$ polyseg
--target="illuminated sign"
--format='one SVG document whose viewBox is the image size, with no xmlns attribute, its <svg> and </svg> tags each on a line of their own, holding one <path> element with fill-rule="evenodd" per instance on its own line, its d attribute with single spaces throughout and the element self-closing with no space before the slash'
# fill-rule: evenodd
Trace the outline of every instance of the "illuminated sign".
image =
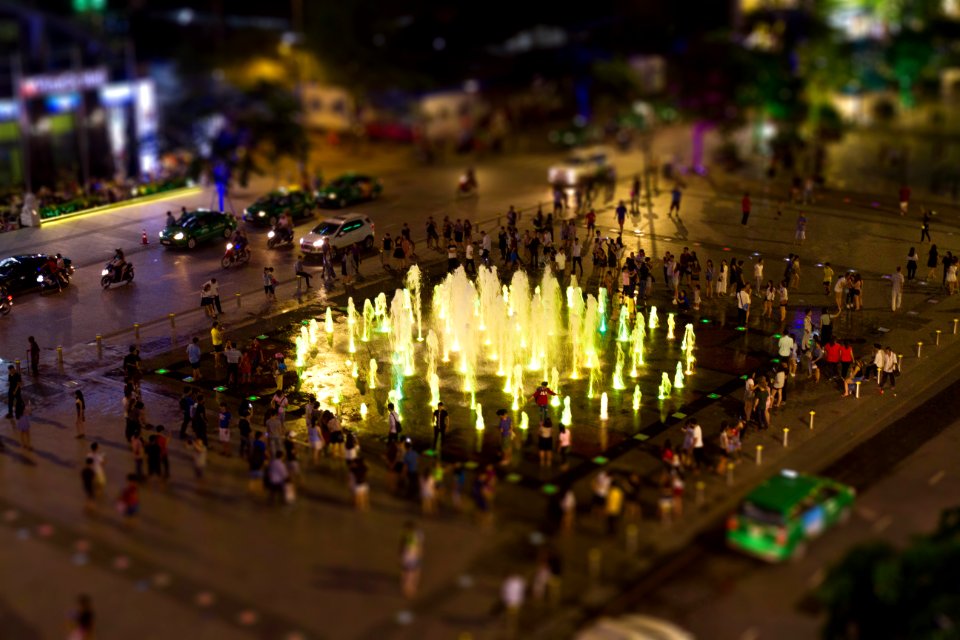
<svg viewBox="0 0 960 640">
<path fill-rule="evenodd" d="M 50 94 L 62 94 L 91 89 L 102 86 L 107 82 L 108 74 L 105 68 L 66 72 L 55 74 L 27 77 L 20 82 L 20 95 L 27 98 Z"/>
</svg>

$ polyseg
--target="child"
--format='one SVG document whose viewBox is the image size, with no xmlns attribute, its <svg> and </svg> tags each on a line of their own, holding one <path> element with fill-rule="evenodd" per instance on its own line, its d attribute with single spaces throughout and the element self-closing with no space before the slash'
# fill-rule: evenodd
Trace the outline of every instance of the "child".
<svg viewBox="0 0 960 640">
<path fill-rule="evenodd" d="M 701 301 L 702 301 L 700 285 L 698 284 L 694 284 L 693 289 L 693 308 L 695 311 L 699 311 L 701 306 Z"/>
<path fill-rule="evenodd" d="M 139 510 L 139 498 L 138 479 L 135 474 L 127 474 L 127 482 L 119 497 L 117 506 L 118 510 L 124 518 L 124 525 L 129 527 L 135 524 L 137 515 Z"/>
<path fill-rule="evenodd" d="M 221 451 L 223 455 L 228 457 L 231 455 L 230 446 L 230 426 L 231 414 L 224 403 L 221 403 L 218 417 L 219 435 L 219 440 L 221 444 Z"/>
<path fill-rule="evenodd" d="M 198 481 L 202 481 L 207 461 L 207 450 L 202 441 L 198 438 L 192 438 L 188 444 L 191 448 L 195 474 Z"/>
</svg>

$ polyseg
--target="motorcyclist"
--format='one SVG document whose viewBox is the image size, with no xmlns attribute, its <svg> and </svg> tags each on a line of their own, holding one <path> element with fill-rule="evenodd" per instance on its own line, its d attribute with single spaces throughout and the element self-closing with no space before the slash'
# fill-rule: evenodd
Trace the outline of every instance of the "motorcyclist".
<svg viewBox="0 0 960 640">
<path fill-rule="evenodd" d="M 58 289 L 62 290 L 62 288 L 66 283 L 58 264 L 57 256 L 48 255 L 45 263 L 42 268 L 42 272 L 46 272 L 50 279 L 57 284 Z"/>
<path fill-rule="evenodd" d="M 478 185 L 473 168 L 469 166 L 460 180 L 460 189 L 464 192 L 471 192 L 477 189 Z"/>
<path fill-rule="evenodd" d="M 276 224 L 275 232 L 279 240 L 285 241 L 291 239 L 293 235 L 293 231 L 291 219 L 287 211 L 284 211 L 279 217 Z"/>
<path fill-rule="evenodd" d="M 176 218 L 171 211 L 166 211 L 166 227 L 175 226 L 177 222 Z"/>
<path fill-rule="evenodd" d="M 110 268 L 112 272 L 113 280 L 118 281 L 122 279 L 128 264 L 125 259 L 124 253 L 121 248 L 117 248 L 113 257 L 108 263 L 108 268 Z"/>
<path fill-rule="evenodd" d="M 231 241 L 237 254 L 240 254 L 248 250 L 248 240 L 245 231 L 241 228 L 238 227 L 234 232 L 231 238 Z"/>
</svg>

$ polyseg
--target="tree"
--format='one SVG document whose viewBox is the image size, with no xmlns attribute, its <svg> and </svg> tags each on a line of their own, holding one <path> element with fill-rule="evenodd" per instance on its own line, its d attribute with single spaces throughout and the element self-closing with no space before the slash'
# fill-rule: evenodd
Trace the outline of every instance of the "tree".
<svg viewBox="0 0 960 640">
<path fill-rule="evenodd" d="M 957 638 L 960 634 L 960 582 L 956 577 L 960 572 L 960 509 L 955 508 L 943 512 L 938 529 L 932 534 L 918 537 L 901 552 L 886 543 L 872 543 L 854 548 L 835 566 L 831 568 L 818 593 L 819 600 L 826 606 L 828 617 L 822 634 L 828 640 L 879 638 L 913 640 Z"/>
</svg>

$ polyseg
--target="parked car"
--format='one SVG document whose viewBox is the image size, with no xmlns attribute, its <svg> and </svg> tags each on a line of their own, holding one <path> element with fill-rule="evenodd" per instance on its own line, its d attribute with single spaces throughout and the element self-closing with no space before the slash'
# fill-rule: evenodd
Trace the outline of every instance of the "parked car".
<svg viewBox="0 0 960 640">
<path fill-rule="evenodd" d="M 243 217 L 244 221 L 261 226 L 273 226 L 281 214 L 288 211 L 293 220 L 303 219 L 311 216 L 316 205 L 314 197 L 311 193 L 297 189 L 293 190 L 281 189 L 269 193 L 256 201 L 244 210 Z"/>
<path fill-rule="evenodd" d="M 804 555 L 809 540 L 819 535 L 829 527 L 848 518 L 855 496 L 855 489 L 829 479 L 796 473 L 790 470 L 785 470 L 769 479 L 752 491 L 745 499 L 738 513 L 730 516 L 727 525 L 727 546 L 774 563 Z"/>
<path fill-rule="evenodd" d="M 10 294 L 17 294 L 41 289 L 42 285 L 38 279 L 47 261 L 47 254 L 26 254 L 24 255 L 17 255 L 0 260 L 0 287 Z M 64 263 L 68 274 L 72 274 L 74 270 L 70 258 L 64 258 Z"/>
<path fill-rule="evenodd" d="M 318 206 L 341 208 L 360 202 L 372 200 L 378 198 L 382 192 L 382 184 L 378 179 L 365 175 L 353 173 L 349 173 L 341 176 L 327 184 L 317 191 L 316 197 Z"/>
<path fill-rule="evenodd" d="M 192 249 L 200 243 L 219 238 L 229 238 L 238 225 L 234 215 L 202 209 L 188 212 L 179 218 L 174 225 L 169 226 L 159 232 L 160 244 L 169 247 L 186 247 Z"/>
<path fill-rule="evenodd" d="M 327 243 L 335 253 L 356 244 L 360 244 L 366 249 L 373 249 L 375 242 L 375 225 L 368 216 L 361 214 L 343 214 L 325 219 L 316 226 L 307 235 L 300 239 L 300 249 L 306 255 L 322 253 Z"/>
<path fill-rule="evenodd" d="M 611 151 L 605 147 L 591 147 L 572 151 L 568 157 L 561 163 L 551 166 L 548 171 L 548 182 L 552 185 L 562 187 L 574 187 L 591 182 L 608 178 L 612 169 L 610 163 Z"/>
</svg>

